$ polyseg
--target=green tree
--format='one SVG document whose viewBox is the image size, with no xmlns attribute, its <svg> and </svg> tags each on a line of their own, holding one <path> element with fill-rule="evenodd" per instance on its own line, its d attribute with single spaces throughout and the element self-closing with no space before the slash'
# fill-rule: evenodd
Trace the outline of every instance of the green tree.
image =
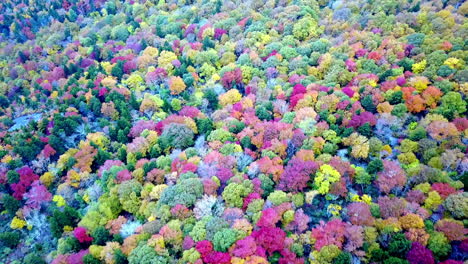
<svg viewBox="0 0 468 264">
<path fill-rule="evenodd" d="M 441 99 L 441 104 L 436 110 L 437 113 L 441 114 L 448 119 L 451 120 L 456 117 L 461 115 L 466 112 L 466 104 L 467 104 L 462 98 L 460 93 L 451 91 L 444 95 Z"/>
<path fill-rule="evenodd" d="M 117 77 L 119 81 L 121 80 L 124 73 L 123 69 L 124 61 L 120 60 L 114 66 L 111 71 L 112 76 L 113 76 Z"/>
<path fill-rule="evenodd" d="M 224 228 L 219 231 L 215 233 L 213 240 L 214 248 L 217 251 L 226 252 L 229 248 L 233 244 L 237 241 L 237 232 L 233 229 L 228 228 Z"/>
<path fill-rule="evenodd" d="M 72 227 L 76 226 L 77 221 L 79 218 L 78 212 L 74 209 L 68 206 L 64 206 L 63 210 L 57 209 L 54 210 L 52 215 L 53 216 L 49 217 L 49 222 L 51 226 L 51 231 L 54 237 L 60 237 L 63 232 L 63 227 L 68 226 Z"/>
<path fill-rule="evenodd" d="M 21 236 L 20 233 L 16 232 L 3 232 L 5 233 L 0 233 L 0 242 L 5 246 L 10 248 L 14 248 L 19 244 Z"/>
</svg>

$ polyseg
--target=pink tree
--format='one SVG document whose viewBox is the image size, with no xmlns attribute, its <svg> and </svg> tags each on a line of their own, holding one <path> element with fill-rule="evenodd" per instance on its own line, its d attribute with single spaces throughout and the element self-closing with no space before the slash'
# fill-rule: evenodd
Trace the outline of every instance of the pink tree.
<svg viewBox="0 0 468 264">
<path fill-rule="evenodd" d="M 393 188 L 397 187 L 401 187 L 405 185 L 406 181 L 406 175 L 403 169 L 399 165 L 399 164 L 393 161 L 388 160 L 384 160 L 383 163 L 384 167 L 382 171 L 377 174 L 377 179 L 375 182 L 379 189 L 381 191 L 388 194 Z"/>
<path fill-rule="evenodd" d="M 51 201 L 52 197 L 52 194 L 48 191 L 46 187 L 36 180 L 31 186 L 31 188 L 28 193 L 24 194 L 24 198 L 27 198 L 26 205 L 34 209 L 39 209 L 42 203 L 46 202 Z"/>
<path fill-rule="evenodd" d="M 345 223 L 339 219 L 335 219 L 325 223 L 321 220 L 320 225 L 313 229 L 312 230 L 312 237 L 316 241 L 314 246 L 316 250 L 321 250 L 322 247 L 329 245 L 335 245 L 341 249 L 343 245 L 345 238 L 344 236 L 345 232 Z"/>
<path fill-rule="evenodd" d="M 311 178 L 311 174 L 317 170 L 318 166 L 315 162 L 311 161 L 304 161 L 298 158 L 292 158 L 289 162 L 285 169 L 280 178 L 279 189 L 286 191 L 291 191 L 296 192 L 301 191 L 307 187 L 307 183 Z"/>
</svg>

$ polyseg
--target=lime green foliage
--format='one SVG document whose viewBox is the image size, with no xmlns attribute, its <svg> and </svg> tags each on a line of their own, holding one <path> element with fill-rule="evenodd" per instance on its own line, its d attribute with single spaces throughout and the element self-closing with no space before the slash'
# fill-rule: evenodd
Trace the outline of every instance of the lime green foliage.
<svg viewBox="0 0 468 264">
<path fill-rule="evenodd" d="M 188 262 L 193 263 L 197 261 L 197 259 L 199 259 L 201 255 L 200 254 L 195 248 L 190 248 L 192 249 L 186 250 L 183 253 L 182 260 Z"/>
<path fill-rule="evenodd" d="M 139 199 L 142 189 L 142 185 L 136 180 L 129 180 L 131 181 L 126 181 L 119 185 L 117 190 L 120 203 L 122 205 L 122 209 L 133 214 L 136 214 L 141 204 L 141 200 Z"/>
<path fill-rule="evenodd" d="M 111 219 L 115 219 L 119 215 L 122 210 L 122 204 L 121 206 L 119 196 L 115 193 L 107 193 L 102 195 L 99 199 L 97 203 L 92 203 L 86 213 L 78 224 L 78 226 L 82 226 L 87 228 L 91 232 L 95 230 L 99 226 L 104 226 Z"/>
<path fill-rule="evenodd" d="M 224 142 L 229 141 L 233 141 L 234 139 L 231 133 L 225 129 L 219 128 L 220 129 L 213 130 L 207 138 L 208 141 L 220 141 L 224 143 Z"/>
<path fill-rule="evenodd" d="M 429 210 L 433 210 L 437 208 L 443 201 L 439 194 L 435 191 L 430 191 L 428 194 L 428 196 L 424 203 L 424 207 Z"/>
<path fill-rule="evenodd" d="M 322 247 L 320 251 L 314 251 L 313 250 L 312 255 L 316 261 L 312 261 L 312 263 L 324 264 L 327 263 L 332 263 L 334 259 L 338 257 L 340 255 L 341 251 L 336 245 L 329 245 Z"/>
<path fill-rule="evenodd" d="M 293 33 L 294 37 L 300 40 L 303 40 L 318 36 L 319 35 L 323 32 L 323 27 L 319 27 L 317 21 L 310 16 L 311 15 L 307 15 L 297 21 L 293 28 Z"/>
<path fill-rule="evenodd" d="M 227 185 L 222 194 L 223 199 L 225 200 L 227 205 L 233 207 L 241 207 L 243 203 L 243 199 L 242 198 L 246 197 L 248 194 L 252 192 L 252 190 L 253 186 L 251 182 L 247 180 L 240 184 L 238 183 L 231 183 Z"/>
<path fill-rule="evenodd" d="M 153 247 L 147 246 L 143 240 L 133 251 L 132 250 L 128 258 L 129 264 L 168 264 L 170 260 L 166 257 L 158 255 Z"/>
<path fill-rule="evenodd" d="M 460 93 L 454 92 L 449 92 L 443 96 L 441 100 L 441 104 L 436 110 L 436 112 L 441 114 L 445 117 L 449 119 L 459 116 L 466 112 L 466 107 L 467 103 L 463 100 Z"/>
<path fill-rule="evenodd" d="M 451 248 L 448 240 L 444 234 L 440 232 L 431 232 L 430 235 L 428 242 L 428 246 L 427 247 L 433 252 L 436 257 L 440 258 L 445 256 L 449 254 L 451 250 Z"/>
<path fill-rule="evenodd" d="M 316 187 L 317 191 L 321 194 L 326 194 L 329 192 L 331 184 L 336 182 L 340 180 L 340 175 L 341 174 L 332 167 L 329 165 L 325 164 L 321 166 L 320 166 L 319 170 L 316 174 L 315 178 L 314 179 L 314 184 Z"/>
<path fill-rule="evenodd" d="M 214 248 L 217 251 L 226 252 L 232 244 L 234 244 L 238 239 L 238 233 L 235 229 L 225 228 L 215 233 L 213 240 Z"/>
<path fill-rule="evenodd" d="M 272 202 L 276 206 L 289 201 L 290 200 L 286 193 L 280 190 L 277 190 L 273 192 L 268 196 L 267 200 Z"/>
</svg>

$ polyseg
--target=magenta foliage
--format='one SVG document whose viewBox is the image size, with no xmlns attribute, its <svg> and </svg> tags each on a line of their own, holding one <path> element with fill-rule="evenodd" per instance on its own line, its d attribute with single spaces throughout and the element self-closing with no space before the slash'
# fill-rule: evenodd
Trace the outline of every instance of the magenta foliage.
<svg viewBox="0 0 468 264">
<path fill-rule="evenodd" d="M 290 99 L 290 107 L 293 108 L 294 108 L 301 99 L 304 98 L 304 94 L 296 94 L 298 95 L 291 96 Z"/>
<path fill-rule="evenodd" d="M 234 176 L 234 175 L 230 169 L 226 168 L 219 168 L 216 174 L 216 175 L 220 180 L 220 181 L 224 183 L 228 181 L 230 178 Z"/>
<path fill-rule="evenodd" d="M 304 161 L 298 158 L 292 158 L 289 162 L 280 178 L 279 189 L 286 191 L 295 191 L 293 192 L 301 191 L 307 187 L 307 183 L 311 178 L 311 174 L 317 170 L 318 166 L 315 162 L 311 161 Z"/>
<path fill-rule="evenodd" d="M 323 247 L 329 245 L 335 245 L 341 249 L 344 241 L 345 223 L 339 219 L 335 219 L 325 223 L 321 220 L 320 225 L 313 229 L 312 230 L 312 237 L 316 239 L 315 245 L 314 246 L 316 250 L 320 250 Z"/>
<path fill-rule="evenodd" d="M 195 243 L 191 236 L 185 236 L 183 242 L 182 246 L 184 250 L 188 250 L 195 246 Z"/>
<path fill-rule="evenodd" d="M 354 114 L 348 124 L 348 127 L 352 127 L 357 128 L 365 124 L 365 123 L 369 123 L 370 125 L 375 126 L 377 122 L 377 120 L 373 114 L 369 112 L 363 112 L 360 114 Z"/>
<path fill-rule="evenodd" d="M 205 240 L 197 242 L 196 247 L 195 245 L 196 250 L 200 253 L 202 257 L 207 255 L 209 253 L 213 251 L 213 244 L 208 240 Z"/>
<path fill-rule="evenodd" d="M 355 71 L 356 69 L 356 64 L 353 60 L 349 59 L 345 61 L 345 64 L 349 72 L 350 71 Z M 353 95 L 349 96 L 352 97 L 352 96 Z"/>
<path fill-rule="evenodd" d="M 98 172 L 98 176 L 101 177 L 104 172 L 108 170 L 114 166 L 120 166 L 124 165 L 122 161 L 118 160 L 106 160 L 103 165 L 99 168 Z"/>
<path fill-rule="evenodd" d="M 345 232 L 345 236 L 347 241 L 345 245 L 345 250 L 352 252 L 363 246 L 364 240 L 364 229 L 362 226 L 356 225 L 352 225 L 348 224 L 346 227 Z"/>
<path fill-rule="evenodd" d="M 442 198 L 446 198 L 450 195 L 456 192 L 456 189 L 451 186 L 447 183 L 434 183 L 432 186 L 432 190 L 434 190 L 438 192 Z"/>
<path fill-rule="evenodd" d="M 287 226 L 287 230 L 296 231 L 297 233 L 301 233 L 305 231 L 308 227 L 308 224 L 310 220 L 309 216 L 308 216 L 304 213 L 303 209 L 298 209 L 295 213 L 294 217 L 294 221 L 293 221 Z"/>
<path fill-rule="evenodd" d="M 463 264 L 463 261 L 451 260 L 445 260 L 447 261 L 439 262 L 439 264 Z"/>
<path fill-rule="evenodd" d="M 461 132 L 467 129 L 468 129 L 468 119 L 465 117 L 461 118 L 455 118 L 453 121 L 453 122 L 457 129 Z"/>
<path fill-rule="evenodd" d="M 126 61 L 123 66 L 123 69 L 124 73 L 128 74 L 132 73 L 136 68 L 137 70 L 137 64 L 135 60 L 129 60 L 131 61 Z"/>
<path fill-rule="evenodd" d="M 10 186 L 13 191 L 14 191 L 13 196 L 14 198 L 18 200 L 22 200 L 24 194 L 34 181 L 39 180 L 39 176 L 34 173 L 32 169 L 26 166 L 24 166 L 17 171 L 20 176 L 20 178 L 19 182 L 11 184 Z"/>
<path fill-rule="evenodd" d="M 303 94 L 307 91 L 305 86 L 301 84 L 296 84 L 293 88 L 293 90 L 291 94 L 291 97 L 299 94 Z"/>
<path fill-rule="evenodd" d="M 261 216 L 257 223 L 257 226 L 260 227 L 275 227 L 276 223 L 280 220 L 281 220 L 281 216 L 272 208 L 268 208 L 264 210 L 263 210 L 261 214 Z"/>
<path fill-rule="evenodd" d="M 43 150 L 43 154 L 45 158 L 49 158 L 49 157 L 54 155 L 56 153 L 55 148 L 54 150 L 50 144 L 46 144 Z"/>
<path fill-rule="evenodd" d="M 39 182 L 41 181 L 35 181 L 31 186 L 31 188 L 28 193 L 24 194 L 24 198 L 28 199 L 25 204 L 34 209 L 39 209 L 42 203 L 45 202 L 51 201 L 52 197 L 52 194 L 48 191 L 46 187 Z"/>
<path fill-rule="evenodd" d="M 184 35 L 185 38 L 188 34 L 192 34 L 195 33 L 195 32 L 197 25 L 195 24 L 191 24 L 189 25 L 185 28 Z"/>
<path fill-rule="evenodd" d="M 152 130 L 156 130 L 156 124 L 154 121 L 150 120 L 146 121 L 147 120 L 139 120 L 131 129 L 129 133 L 129 136 L 132 137 L 136 137 L 140 135 L 145 129 Z"/>
<path fill-rule="evenodd" d="M 83 257 L 88 254 L 89 254 L 89 249 L 85 249 L 87 250 L 82 250 L 77 253 L 72 254 L 68 256 L 67 261 L 67 263 L 72 264 L 83 264 Z"/>
<path fill-rule="evenodd" d="M 268 227 L 264 227 L 252 232 L 252 237 L 254 237 L 257 244 L 267 251 L 271 255 L 273 252 L 282 250 L 284 246 L 284 242 L 286 237 L 286 233 L 282 229 L 278 228 Z"/>
<path fill-rule="evenodd" d="M 411 250 L 407 253 L 407 259 L 410 263 L 411 264 L 434 264 L 435 262 L 432 253 L 429 249 L 426 248 L 418 242 L 414 242 L 413 241 Z"/>
<path fill-rule="evenodd" d="M 76 239 L 81 243 L 91 242 L 94 239 L 87 234 L 87 229 L 83 227 L 76 227 L 73 232 Z"/>
<path fill-rule="evenodd" d="M 191 117 L 189 118 L 194 118 L 198 116 L 201 113 L 199 109 L 195 107 L 191 106 L 185 106 L 179 111 L 179 115 L 184 116 Z"/>
<path fill-rule="evenodd" d="M 117 180 L 119 183 L 133 179 L 132 178 L 132 174 L 131 176 L 130 170 L 129 172 L 126 168 L 125 170 L 119 171 L 117 174 Z"/>
<path fill-rule="evenodd" d="M 229 253 L 219 252 L 213 251 L 215 252 L 211 252 L 202 258 L 205 263 L 210 264 L 230 264 L 231 262 L 231 255 L 230 257 Z"/>
<path fill-rule="evenodd" d="M 197 34 L 198 39 L 201 40 L 203 39 L 203 34 L 204 30 L 209 29 L 207 28 L 211 27 L 210 23 L 206 23 L 205 25 L 201 26 Z"/>
<path fill-rule="evenodd" d="M 279 259 L 278 263 L 281 264 L 302 264 L 304 263 L 304 259 L 302 258 L 297 258 L 296 254 L 291 251 L 292 250 L 287 249 L 283 249 L 281 252 L 282 257 Z"/>
<path fill-rule="evenodd" d="M 223 36 L 221 35 L 227 34 L 227 30 L 226 30 L 219 28 L 215 28 L 214 33 L 214 37 L 215 39 L 219 39 Z"/>
<path fill-rule="evenodd" d="M 261 199 L 261 195 L 259 193 L 253 192 L 254 193 L 250 193 L 248 196 L 244 198 L 243 209 L 244 210 L 248 209 L 247 208 L 250 203 L 251 202 L 256 199 Z"/>
<path fill-rule="evenodd" d="M 243 239 L 236 242 L 236 246 L 234 250 L 233 251 L 234 256 L 241 258 L 245 258 L 247 257 L 255 254 L 257 246 L 253 237 L 252 236 L 248 236 Z"/>
<path fill-rule="evenodd" d="M 196 172 L 198 167 L 196 167 L 198 166 L 192 163 L 187 163 L 183 165 L 181 173 L 192 172 Z"/>
<path fill-rule="evenodd" d="M 354 91 L 350 88 L 348 87 L 344 87 L 342 90 L 342 92 L 346 94 L 348 97 L 352 97 L 354 95 Z"/>
<path fill-rule="evenodd" d="M 221 81 L 223 85 L 225 88 L 229 89 L 235 84 L 241 84 L 242 82 L 242 72 L 240 68 L 236 68 L 235 70 L 226 72 L 221 79 Z"/>
<path fill-rule="evenodd" d="M 425 197 L 424 193 L 419 190 L 412 190 L 408 192 L 406 196 L 406 200 L 409 202 L 413 202 L 416 203 L 421 204 L 425 201 L 426 197 Z"/>
<path fill-rule="evenodd" d="M 145 80 L 147 85 L 156 84 L 163 81 L 167 76 L 168 74 L 166 70 L 162 68 L 156 68 L 155 70 L 147 73 L 145 77 Z"/>
</svg>

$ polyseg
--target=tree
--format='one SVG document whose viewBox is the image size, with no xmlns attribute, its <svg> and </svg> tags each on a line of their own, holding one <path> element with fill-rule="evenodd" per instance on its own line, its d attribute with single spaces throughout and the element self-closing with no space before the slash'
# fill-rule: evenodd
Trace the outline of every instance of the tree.
<svg viewBox="0 0 468 264">
<path fill-rule="evenodd" d="M 112 76 L 118 77 L 116 78 L 119 80 L 121 80 L 124 73 L 123 69 L 124 63 L 124 61 L 123 60 L 119 60 L 112 68 L 111 72 Z"/>
<path fill-rule="evenodd" d="M 377 180 L 375 181 L 380 190 L 385 193 L 389 193 L 393 188 L 398 187 L 403 187 L 406 182 L 406 175 L 403 169 L 395 162 L 388 160 L 383 160 L 383 170 L 377 174 Z"/>
<path fill-rule="evenodd" d="M 316 37 L 323 32 L 323 27 L 319 27 L 317 21 L 308 14 L 307 15 L 297 21 L 294 25 L 293 29 L 293 33 L 294 37 L 300 40 L 306 40 L 313 37 Z"/>
<path fill-rule="evenodd" d="M 87 232 L 86 228 L 82 227 L 76 227 L 73 232 L 76 239 L 81 243 L 87 243 L 92 241 L 93 239 L 92 237 L 87 234 Z"/>
<path fill-rule="evenodd" d="M 169 80 L 169 87 L 172 95 L 177 95 L 183 92 L 186 88 L 187 87 L 182 78 L 177 76 L 171 76 Z"/>
<path fill-rule="evenodd" d="M 26 193 L 23 197 L 27 199 L 26 204 L 32 208 L 36 209 L 40 208 L 42 203 L 47 202 L 52 200 L 52 195 L 47 189 L 47 188 L 38 181 L 35 181 L 31 186 L 31 188 L 28 193 Z"/>
<path fill-rule="evenodd" d="M 375 174 L 383 170 L 384 169 L 382 160 L 380 159 L 377 159 L 370 161 L 366 169 L 367 172 L 371 174 Z"/>
<path fill-rule="evenodd" d="M 320 251 L 324 246 L 334 245 L 341 249 L 345 240 L 344 233 L 345 235 L 345 223 L 338 219 L 334 219 L 326 223 L 321 220 L 320 225 L 312 229 L 312 236 L 316 241 L 314 245 L 315 249 Z"/>
<path fill-rule="evenodd" d="M 267 109 L 264 105 L 260 105 L 262 106 L 257 107 L 255 113 L 258 118 L 263 121 L 269 121 L 273 119 L 273 113 Z"/>
<path fill-rule="evenodd" d="M 400 233 L 395 233 L 391 238 L 390 242 L 388 246 L 388 251 L 391 255 L 396 256 L 403 256 L 410 250 L 411 246 L 411 241 L 407 240 L 404 234 Z"/>
<path fill-rule="evenodd" d="M 167 149 L 171 147 L 182 149 L 192 146 L 194 143 L 194 132 L 188 127 L 184 124 L 172 123 L 165 126 L 163 132 L 159 138 L 159 142 L 162 149 Z"/>
<path fill-rule="evenodd" d="M 130 33 L 127 28 L 127 25 L 123 24 L 117 26 L 112 28 L 111 34 L 112 38 L 116 40 L 125 41 L 128 37 L 130 34 Z"/>
<path fill-rule="evenodd" d="M 434 264 L 435 262 L 431 251 L 419 243 L 417 242 L 413 242 L 411 246 L 411 250 L 408 252 L 407 257 L 408 261 L 412 264 Z"/>
<path fill-rule="evenodd" d="M 341 176 L 339 172 L 335 170 L 332 166 L 325 164 L 321 166 L 320 166 L 319 170 L 316 174 L 315 178 L 314 179 L 314 184 L 316 188 L 320 194 L 326 194 L 329 192 L 331 184 L 332 184 L 339 181 Z"/>
<path fill-rule="evenodd" d="M 317 170 L 318 166 L 315 162 L 309 161 L 304 161 L 298 158 L 292 158 L 289 162 L 280 178 L 279 188 L 282 190 L 287 191 L 299 192 L 306 188 L 308 182 L 311 178 L 311 174 Z"/>
<path fill-rule="evenodd" d="M 355 225 L 363 225 L 372 226 L 374 223 L 374 218 L 371 213 L 369 205 L 365 203 L 361 202 L 354 202 L 350 204 L 349 204 L 347 208 L 347 213 L 351 223 Z"/>
<path fill-rule="evenodd" d="M 133 249 L 129 255 L 128 260 L 129 264 L 166 264 L 170 263 L 168 258 L 157 254 L 154 248 L 148 245 L 143 241 L 134 249 Z"/>
<path fill-rule="evenodd" d="M 21 202 L 16 199 L 12 196 L 8 194 L 4 194 L 2 198 L 2 202 L 3 208 L 5 208 L 9 215 L 10 214 L 11 216 L 15 215 L 15 214 L 20 207 L 21 206 Z"/>
<path fill-rule="evenodd" d="M 373 113 L 377 113 L 376 112 L 377 109 L 373 102 L 371 94 L 364 97 L 364 98 L 361 102 L 361 104 L 365 110 Z"/>
<path fill-rule="evenodd" d="M 436 112 L 441 114 L 445 117 L 450 120 L 461 115 L 466 112 L 466 104 L 467 104 L 462 98 L 460 93 L 451 91 L 444 95 L 441 99 L 441 105 L 435 110 Z"/>
<path fill-rule="evenodd" d="M 204 189 L 201 181 L 197 178 L 190 178 L 188 179 L 183 179 L 178 183 L 172 186 L 165 188 L 158 203 L 159 207 L 160 206 L 165 204 L 173 207 L 179 204 L 185 205 L 186 207 L 190 207 L 194 205 L 197 200 L 202 197 Z"/>
<path fill-rule="evenodd" d="M 428 242 L 428 246 L 427 244 L 428 249 L 432 251 L 436 258 L 442 258 L 446 256 L 450 253 L 451 249 L 450 243 L 449 241 L 443 233 L 439 232 L 431 232 L 430 235 Z"/>
<path fill-rule="evenodd" d="M 241 207 L 243 203 L 243 202 L 242 198 L 247 196 L 252 190 L 252 187 L 250 182 L 246 180 L 242 184 L 240 183 L 235 183 L 233 182 L 228 185 L 225 187 L 223 193 L 222 191 L 222 196 L 228 206 L 237 207 Z"/>
<path fill-rule="evenodd" d="M 0 242 L 7 247 L 11 248 L 15 248 L 19 243 L 21 238 L 21 236 L 19 232 L 3 232 L 5 233 L 0 233 Z"/>
<path fill-rule="evenodd" d="M 48 263 L 39 256 L 34 253 L 31 253 L 27 255 L 26 256 L 23 260 L 23 263 L 26 264 L 44 264 Z"/>
<path fill-rule="evenodd" d="M 102 262 L 99 259 L 90 254 L 88 254 L 84 256 L 82 260 L 83 262 L 83 264 L 99 264 Z"/>
<path fill-rule="evenodd" d="M 78 212 L 74 209 L 68 206 L 64 206 L 63 210 L 55 209 L 51 217 L 49 217 L 49 222 L 51 226 L 51 231 L 54 237 L 60 237 L 63 232 L 63 227 L 68 226 L 72 227 L 76 225 L 77 221 L 79 218 Z"/>
<path fill-rule="evenodd" d="M 219 104 L 218 101 L 218 96 L 214 90 L 212 89 L 207 89 L 204 94 L 204 99 L 205 97 L 209 104 L 209 107 L 215 110 L 217 109 Z"/>
<path fill-rule="evenodd" d="M 213 240 L 214 248 L 216 251 L 225 252 L 237 241 L 237 232 L 233 229 L 228 228 L 224 228 L 217 232 L 214 236 Z"/>
<path fill-rule="evenodd" d="M 468 193 L 466 192 L 457 192 L 459 193 L 455 193 L 448 196 L 444 203 L 445 207 L 455 218 L 460 219 L 466 219 L 468 216 Z"/>
</svg>

